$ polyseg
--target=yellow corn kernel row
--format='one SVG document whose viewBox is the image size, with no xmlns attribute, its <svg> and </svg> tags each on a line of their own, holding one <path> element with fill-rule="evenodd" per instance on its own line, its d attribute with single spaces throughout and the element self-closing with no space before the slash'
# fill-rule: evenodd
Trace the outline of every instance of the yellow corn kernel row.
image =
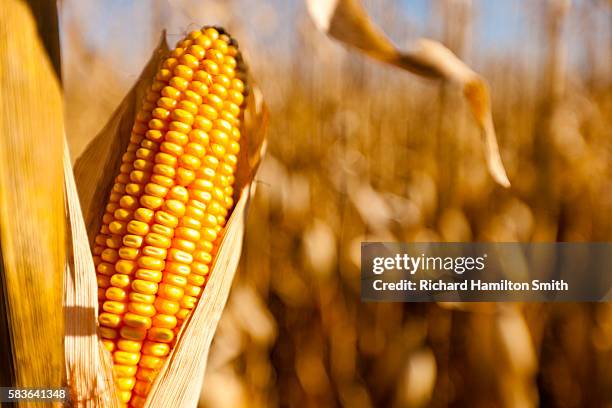
<svg viewBox="0 0 612 408">
<path fill-rule="evenodd" d="M 232 39 L 212 27 L 189 34 L 162 64 L 135 120 L 127 151 L 123 156 L 119 174 L 116 178 L 93 250 L 98 280 L 100 308 L 99 320 L 101 336 L 106 347 L 113 354 L 115 378 L 121 402 L 136 407 L 143 406 L 152 382 L 174 343 L 176 334 L 201 295 L 221 232 L 233 203 L 234 174 L 238 163 L 241 111 L 245 90 L 244 83 L 236 74 L 238 52 Z"/>
</svg>

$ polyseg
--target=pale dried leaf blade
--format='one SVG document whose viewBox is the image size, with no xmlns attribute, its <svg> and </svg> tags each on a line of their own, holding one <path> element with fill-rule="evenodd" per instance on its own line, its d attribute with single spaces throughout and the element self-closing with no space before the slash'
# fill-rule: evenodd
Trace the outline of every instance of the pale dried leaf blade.
<svg viewBox="0 0 612 408">
<path fill-rule="evenodd" d="M 483 135 L 488 168 L 494 180 L 504 187 L 510 186 L 500 155 L 492 119 L 489 96 L 485 81 L 441 43 L 426 39 L 417 40 L 408 50 L 397 50 L 384 34 L 373 22 L 358 0 L 307 0 L 308 9 L 313 20 L 318 28 L 330 36 L 350 46 L 355 47 L 371 57 L 403 69 L 423 77 L 441 79 L 459 86 L 463 91 Z"/>
<path fill-rule="evenodd" d="M 62 97 L 60 85 L 40 39 L 35 19 L 26 1 L 3 0 L 0 10 L 0 281 L 5 312 L 0 317 L 0 325 L 8 329 L 10 336 L 4 336 L 0 341 L 2 361 L 10 359 L 12 367 L 4 366 L 0 369 L 0 379 L 10 374 L 13 387 L 45 386 L 51 388 L 61 386 L 63 381 L 63 318 L 61 304 L 62 278 L 64 270 L 65 252 L 64 202 L 62 188 L 62 153 L 63 127 Z"/>
<path fill-rule="evenodd" d="M 97 315 L 98 311 L 96 273 L 87 239 L 87 235 L 75 183 L 66 142 L 65 141 L 64 159 L 64 177 L 69 235 L 68 243 L 70 247 L 67 258 L 64 279 L 64 302 L 65 332 L 64 343 L 67 380 L 73 406 L 78 407 L 118 407 L 112 375 L 112 360 L 110 354 L 103 348 L 98 337 Z"/>
<path fill-rule="evenodd" d="M 477 76 L 464 84 L 464 93 L 483 135 L 485 142 L 487 165 L 490 173 L 496 182 L 507 188 L 511 186 L 504 166 L 500 154 L 492 118 L 489 92 L 486 82 L 481 78 Z"/>
<path fill-rule="evenodd" d="M 307 0 L 308 9 L 317 28 L 334 38 L 346 44 L 357 48 L 377 59 L 389 62 L 397 58 L 397 52 L 395 48 L 385 35 L 371 20 L 359 2 L 354 0 Z"/>
<path fill-rule="evenodd" d="M 88 234 L 89 241 L 91 244 L 100 226 L 100 222 L 114 178 L 118 171 L 121 161 L 121 157 L 126 150 L 135 116 L 142 103 L 143 96 L 153 80 L 161 60 L 169 51 L 165 38 L 165 32 L 163 32 L 159 42 L 148 62 L 134 85 L 115 111 L 106 125 L 100 132 L 88 145 L 74 165 L 74 172 L 81 205 Z"/>
</svg>

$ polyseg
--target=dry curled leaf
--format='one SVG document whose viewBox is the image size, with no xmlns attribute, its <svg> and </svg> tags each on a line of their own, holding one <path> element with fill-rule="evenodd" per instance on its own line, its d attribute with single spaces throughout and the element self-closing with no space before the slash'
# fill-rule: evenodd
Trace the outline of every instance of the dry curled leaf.
<svg viewBox="0 0 612 408">
<path fill-rule="evenodd" d="M 317 28 L 339 41 L 358 49 L 371 57 L 424 77 L 444 80 L 457 86 L 462 90 L 485 141 L 485 150 L 489 172 L 497 183 L 507 188 L 510 184 L 499 151 L 492 119 L 488 87 L 486 81 L 457 57 L 446 47 L 438 42 L 426 39 L 417 40 L 409 50 L 398 50 L 378 27 L 372 21 L 358 0 L 307 0 L 308 9 Z"/>
<path fill-rule="evenodd" d="M 147 399 L 147 407 L 196 406 L 205 370 L 209 348 L 228 296 L 232 281 L 240 259 L 246 216 L 249 200 L 254 190 L 252 182 L 265 151 L 265 133 L 267 125 L 267 110 L 260 91 L 249 77 L 249 94 L 246 99 L 245 118 L 242 132 L 240 157 L 236 175 L 235 198 L 236 203 L 227 222 L 221 244 L 211 269 L 211 274 L 199 302 L 179 333 L 176 344 L 152 386 Z M 144 92 L 150 85 L 161 60 L 168 52 L 164 32 L 161 40 L 139 78 L 105 126 L 77 160 L 74 168 L 78 197 L 74 189 L 67 188 L 69 202 L 81 202 L 83 213 L 70 208 L 74 256 L 71 269 L 67 269 L 67 279 L 71 284 L 71 303 L 75 302 L 76 294 L 81 294 L 78 310 L 88 310 L 84 313 L 67 313 L 67 319 L 73 319 L 72 326 L 85 327 L 89 336 L 92 327 L 97 325 L 97 303 L 96 280 L 91 253 L 88 247 L 83 246 L 85 230 L 78 226 L 86 226 L 90 243 L 98 230 L 102 214 L 123 154 L 128 144 L 132 125 Z M 66 349 L 67 361 L 80 361 L 79 369 L 88 370 L 87 375 L 69 377 L 71 389 L 79 392 L 77 402 L 79 406 L 110 406 L 93 398 L 93 389 L 107 391 L 106 386 L 112 382 L 108 353 L 99 343 L 96 350 L 92 351 L 92 342 L 72 341 Z M 106 376 L 99 376 L 101 384 L 84 379 L 102 370 Z M 88 352 L 91 358 L 85 363 L 78 357 Z M 67 179 L 72 176 L 67 170 Z M 75 363 L 68 370 L 74 369 Z M 72 184 L 67 180 L 68 187 Z"/>
</svg>

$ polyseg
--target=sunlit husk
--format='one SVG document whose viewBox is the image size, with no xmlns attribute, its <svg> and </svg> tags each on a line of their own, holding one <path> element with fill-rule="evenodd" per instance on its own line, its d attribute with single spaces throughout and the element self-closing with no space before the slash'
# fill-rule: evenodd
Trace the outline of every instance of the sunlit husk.
<svg viewBox="0 0 612 408">
<path fill-rule="evenodd" d="M 0 301 L 5 302 L 0 309 L 0 348 L 1 358 L 0 379 L 7 380 L 6 376 L 12 372 L 10 382 L 17 387 L 29 387 L 36 385 L 59 388 L 63 381 L 63 324 L 61 303 L 65 248 L 64 208 L 61 165 L 63 129 L 62 97 L 58 79 L 40 40 L 34 18 L 26 2 L 9 0 L 2 2 L 0 9 L 0 280 Z M 25 402 L 23 406 L 35 405 Z"/>
</svg>

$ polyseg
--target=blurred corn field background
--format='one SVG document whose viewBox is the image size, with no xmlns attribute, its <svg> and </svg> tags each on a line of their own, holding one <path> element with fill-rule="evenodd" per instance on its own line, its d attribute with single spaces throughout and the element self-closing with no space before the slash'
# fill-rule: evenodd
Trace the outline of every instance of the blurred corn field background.
<svg viewBox="0 0 612 408">
<path fill-rule="evenodd" d="M 223 25 L 238 39 L 270 107 L 269 153 L 258 176 L 258 190 L 251 207 L 243 257 L 227 308 L 214 341 L 201 398 L 201 407 L 336 406 L 358 407 L 381 406 L 563 407 L 612 406 L 612 306 L 605 304 L 367 304 L 360 301 L 359 249 L 362 241 L 608 241 L 612 236 L 612 6 L 607 0 L 371 0 L 363 2 L 375 20 L 400 47 L 422 35 L 442 41 L 489 80 L 502 156 L 513 186 L 506 191 L 496 185 L 487 173 L 480 136 L 460 95 L 441 83 L 423 80 L 367 59 L 334 42 L 316 30 L 302 1 L 266 0 L 99 1 L 61 0 L 60 17 L 67 134 L 75 158 L 100 129 L 135 80 L 164 27 L 172 44 L 191 29 L 206 24 Z"/>
</svg>

